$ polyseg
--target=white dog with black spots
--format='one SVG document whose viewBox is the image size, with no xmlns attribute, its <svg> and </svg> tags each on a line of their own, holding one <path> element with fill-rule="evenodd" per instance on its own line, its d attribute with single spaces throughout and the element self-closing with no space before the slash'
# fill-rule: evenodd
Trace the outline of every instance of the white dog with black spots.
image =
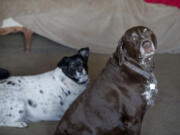
<svg viewBox="0 0 180 135">
<path fill-rule="evenodd" d="M 58 64 L 57 68 L 49 72 L 37 75 L 29 76 L 11 76 L 7 78 L 10 74 L 3 69 L 0 69 L 0 75 L 5 77 L 4 80 L 1 76 L 0 85 L 0 126 L 5 126 L 22 128 L 28 126 L 27 122 L 32 121 L 30 122 L 47 121 L 53 121 L 60 120 L 64 113 L 75 99 L 87 88 L 89 80 L 88 76 L 87 65 L 89 53 L 89 48 L 81 48 L 76 55 L 69 57 L 64 57 Z"/>
</svg>

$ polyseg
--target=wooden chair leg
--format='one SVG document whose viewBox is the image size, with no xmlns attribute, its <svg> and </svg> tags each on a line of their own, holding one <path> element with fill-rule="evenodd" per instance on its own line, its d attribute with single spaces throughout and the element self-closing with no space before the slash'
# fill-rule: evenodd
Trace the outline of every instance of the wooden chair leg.
<svg viewBox="0 0 180 135">
<path fill-rule="evenodd" d="M 28 53 L 30 52 L 30 45 L 33 32 L 30 30 L 24 27 L 9 27 L 5 28 L 0 28 L 0 36 L 3 35 L 7 35 L 11 33 L 15 33 L 22 32 L 24 34 L 26 46 L 25 48 L 25 52 Z"/>
<path fill-rule="evenodd" d="M 26 53 L 29 53 L 30 52 L 30 48 L 31 40 L 33 32 L 28 29 L 24 27 L 23 31 L 25 38 L 26 45 L 25 50 Z"/>
</svg>

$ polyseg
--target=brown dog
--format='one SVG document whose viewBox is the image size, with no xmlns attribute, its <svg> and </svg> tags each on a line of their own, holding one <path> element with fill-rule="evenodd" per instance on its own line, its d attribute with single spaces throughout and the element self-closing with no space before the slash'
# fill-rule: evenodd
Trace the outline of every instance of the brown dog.
<svg viewBox="0 0 180 135">
<path fill-rule="evenodd" d="M 140 135 L 141 126 L 144 115 L 148 107 L 152 105 L 154 95 L 158 92 L 156 87 L 157 83 L 155 77 L 153 73 L 153 55 L 157 46 L 156 38 L 152 31 L 148 28 L 141 26 L 129 28 L 120 41 L 118 46 L 112 58 L 109 59 L 105 67 L 95 82 L 93 86 L 85 91 L 72 105 L 65 114 L 59 124 L 55 133 L 55 135 Z"/>
</svg>

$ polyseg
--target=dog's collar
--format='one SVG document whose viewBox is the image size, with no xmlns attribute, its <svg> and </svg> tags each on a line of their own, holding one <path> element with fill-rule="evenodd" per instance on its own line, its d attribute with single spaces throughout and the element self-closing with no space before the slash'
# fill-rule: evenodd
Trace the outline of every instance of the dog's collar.
<svg viewBox="0 0 180 135">
<path fill-rule="evenodd" d="M 140 68 L 135 65 L 134 65 L 129 62 L 124 62 L 123 65 L 124 65 L 128 68 L 139 74 L 145 78 L 149 80 L 151 77 L 152 79 L 152 72 L 149 72 L 144 70 Z"/>
<path fill-rule="evenodd" d="M 128 57 L 126 52 L 123 52 L 122 57 L 122 65 L 124 65 L 128 68 L 139 74 L 145 78 L 149 80 L 151 77 L 152 79 L 153 67 L 151 71 L 146 71 L 148 70 L 144 69 L 144 67 L 136 62 L 135 60 L 130 57 Z"/>
<path fill-rule="evenodd" d="M 125 66 L 126 67 L 130 70 L 141 75 L 142 76 L 146 79 L 149 80 L 150 78 L 150 81 L 152 77 L 153 78 L 152 76 L 153 72 L 150 72 L 143 69 L 139 66 L 136 65 L 138 64 L 131 63 L 126 61 L 122 61 L 124 62 L 120 65 L 119 64 L 118 67 L 119 70 L 119 65 L 121 67 Z M 117 64 L 113 59 L 112 57 L 110 62 L 112 62 L 110 63 L 117 66 Z"/>
</svg>

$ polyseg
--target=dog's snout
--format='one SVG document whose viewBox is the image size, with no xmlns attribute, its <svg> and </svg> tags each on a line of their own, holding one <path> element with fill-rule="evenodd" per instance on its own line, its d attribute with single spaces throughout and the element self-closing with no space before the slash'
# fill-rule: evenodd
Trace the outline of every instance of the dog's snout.
<svg viewBox="0 0 180 135">
<path fill-rule="evenodd" d="M 81 73 L 83 70 L 83 68 L 82 67 L 78 67 L 78 71 Z"/>
<path fill-rule="evenodd" d="M 146 49 L 150 48 L 151 46 L 152 48 L 152 43 L 149 41 L 145 41 L 144 43 L 143 41 L 142 47 Z"/>
<path fill-rule="evenodd" d="M 153 43 L 150 41 L 144 41 L 142 44 L 142 48 L 144 49 L 145 53 L 152 53 L 154 51 L 153 47 Z"/>
</svg>

